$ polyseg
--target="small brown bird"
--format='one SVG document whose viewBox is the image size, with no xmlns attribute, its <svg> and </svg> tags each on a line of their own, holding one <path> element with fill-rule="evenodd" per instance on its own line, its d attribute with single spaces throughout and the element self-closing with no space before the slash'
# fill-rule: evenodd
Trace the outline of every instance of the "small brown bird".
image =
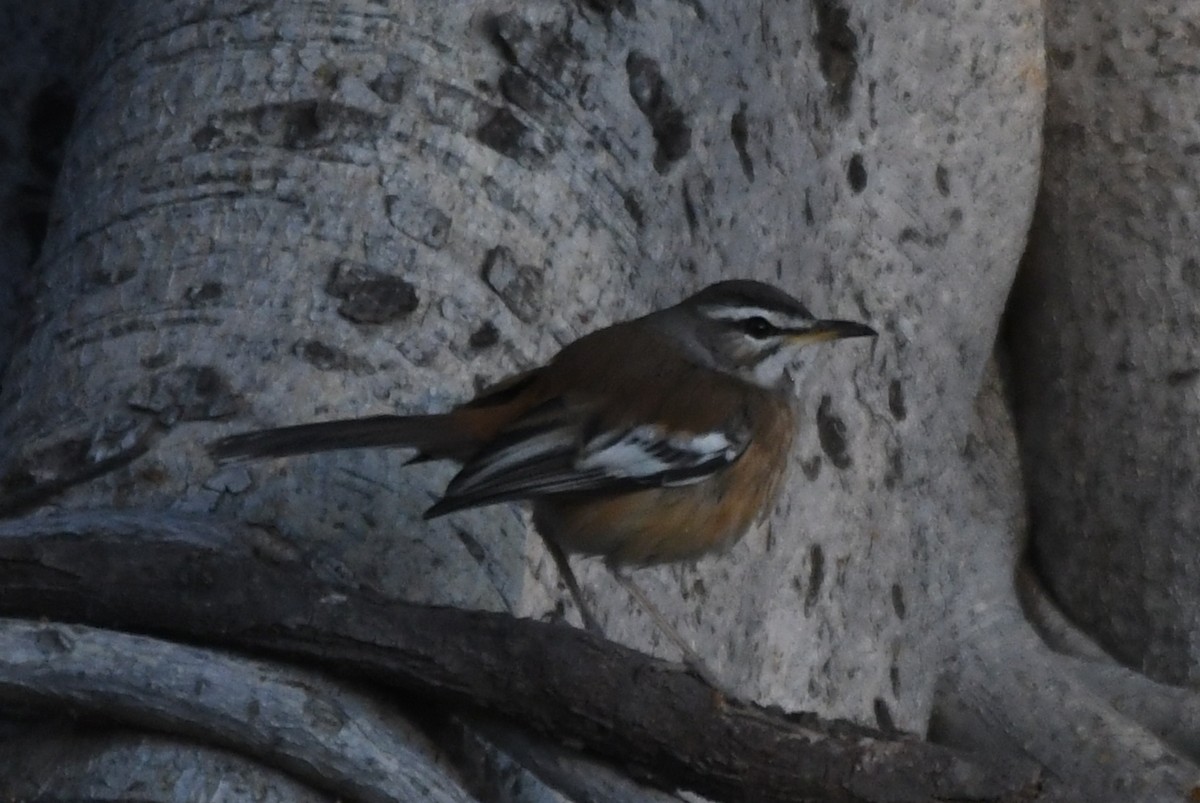
<svg viewBox="0 0 1200 803">
<path fill-rule="evenodd" d="M 445 414 L 389 415 L 298 425 L 234 435 L 215 442 L 209 449 L 218 459 L 276 457 L 338 449 L 411 446 L 424 458 L 456 460 L 463 466 L 425 516 L 431 519 L 460 509 L 516 500 L 532 501 L 535 522 L 591 630 L 597 630 L 565 557 L 565 552 L 604 556 L 611 567 L 687 560 L 734 542 L 771 509 L 783 477 L 796 426 L 787 369 L 799 348 L 816 342 L 877 335 L 868 325 L 848 321 L 815 319 L 801 303 L 779 289 L 756 281 L 734 280 L 711 285 L 674 306 L 592 332 L 567 345 L 545 365 L 505 380 Z M 618 572 L 614 572 L 663 625 L 662 615 Z"/>
</svg>

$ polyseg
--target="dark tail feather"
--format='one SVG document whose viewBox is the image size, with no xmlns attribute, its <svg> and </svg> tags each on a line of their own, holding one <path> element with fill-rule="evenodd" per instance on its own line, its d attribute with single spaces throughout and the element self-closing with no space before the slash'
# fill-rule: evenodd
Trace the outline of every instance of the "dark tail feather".
<svg viewBox="0 0 1200 803">
<path fill-rule="evenodd" d="M 287 456 L 343 449 L 393 447 L 409 447 L 433 458 L 454 457 L 462 453 L 468 446 L 446 415 L 423 415 L 405 416 L 382 415 L 371 417 L 306 424 L 237 434 L 216 441 L 207 447 L 211 455 L 221 461 Z"/>
</svg>

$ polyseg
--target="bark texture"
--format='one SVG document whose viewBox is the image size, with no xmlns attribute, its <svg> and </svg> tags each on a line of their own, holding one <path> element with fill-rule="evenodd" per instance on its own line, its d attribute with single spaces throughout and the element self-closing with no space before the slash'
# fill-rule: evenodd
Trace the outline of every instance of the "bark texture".
<svg viewBox="0 0 1200 803">
<path fill-rule="evenodd" d="M 273 525 L 302 544 L 324 538 L 330 569 L 409 599 L 541 614 L 560 597 L 540 589 L 556 580 L 518 515 L 506 508 L 465 514 L 428 528 L 414 525 L 447 473 L 439 468 L 399 472 L 395 454 L 334 455 L 272 466 L 215 470 L 200 451 L 213 419 L 237 417 L 239 427 L 399 409 L 434 409 L 469 394 L 474 384 L 531 364 L 587 329 L 666 303 L 713 279 L 746 274 L 778 282 L 824 313 L 870 319 L 887 333 L 871 353 L 817 353 L 798 375 L 804 427 L 779 517 L 725 557 L 645 574 L 644 584 L 731 685 L 775 702 L 920 729 L 929 707 L 935 638 L 910 636 L 937 623 L 953 591 L 938 581 L 930 556 L 946 554 L 947 509 L 912 502 L 957 449 L 1031 209 L 1042 85 L 1037 7 L 1002 13 L 932 3 L 853 14 L 837 6 L 712 9 L 667 3 L 607 11 L 561 4 L 402 6 L 380 15 L 373 6 L 247 5 L 230 2 L 218 8 L 147 4 L 130 8 L 115 31 L 81 115 L 92 133 L 67 159 L 60 248 L 46 266 L 45 320 L 13 373 L 4 425 L 11 447 L 9 482 L 60 480 L 97 462 L 147 455 L 63 500 L 78 507 L 102 500 L 228 512 Z M 653 648 L 653 630 L 603 578 L 585 570 L 614 637 Z M 912 82 L 930 63 L 954 64 L 938 94 Z"/>
<path fill-rule="evenodd" d="M 80 3 L 69 0 L 50 0 L 33 6 L 18 2 L 0 2 L 0 27 L 5 49 L 0 61 L 0 203 L 0 378 L 4 373 L 15 347 L 27 337 L 31 327 L 29 304 L 37 293 L 34 265 L 45 243 L 52 196 L 62 161 L 66 140 L 73 126 L 78 95 L 89 82 L 84 68 L 104 28 L 104 21 L 113 3 L 108 0 Z"/>
<path fill-rule="evenodd" d="M 253 543 L 280 562 L 304 554 L 315 579 L 386 605 L 423 603 L 575 621 L 557 577 L 519 509 L 504 506 L 421 522 L 451 469 L 434 464 L 402 469 L 405 453 L 344 453 L 232 468 L 214 466 L 203 444 L 231 430 L 391 411 L 442 410 L 482 385 L 547 359 L 558 346 L 603 325 L 674 301 L 723 277 L 770 280 L 801 298 L 817 313 L 870 321 L 883 335 L 870 347 L 829 347 L 796 368 L 801 425 L 789 483 L 769 523 L 724 554 L 636 578 L 723 681 L 743 698 L 1033 759 L 1055 780 L 1042 797 L 1175 799 L 1193 791 L 1197 771 L 1194 729 L 1171 727 L 1161 712 L 1184 704 L 1163 686 L 1116 671 L 1051 601 L 1021 607 L 1013 577 L 1029 527 L 1053 594 L 1075 621 L 1097 628 L 1101 642 L 1161 680 L 1190 680 L 1188 112 L 1171 94 L 1188 88 L 1190 20 L 1175 7 L 1050 4 L 1051 90 L 1047 108 L 1041 3 L 128 2 L 93 33 L 25 324 L 0 390 L 0 506 L 12 515 L 50 506 L 80 512 L 118 506 L 242 522 L 267 535 Z M 425 758 L 473 768 L 463 786 L 476 797 L 539 800 L 568 788 L 587 798 L 599 774 L 499 731 L 462 726 Z M 989 362 L 1031 218 L 1041 170 L 1043 109 L 1048 108 L 1046 175 L 1027 279 L 1011 320 L 1022 451 L 1005 403 L 1004 371 Z M 594 563 L 581 562 L 583 581 L 615 641 L 674 658 L 652 626 Z M 524 797 L 503 787 L 507 761 L 546 784 Z M 421 754 L 423 742 L 399 725 L 389 737 Z M 527 664 L 489 666 L 519 687 Z M 100 563 L 77 569 L 103 589 Z M 308 729 L 308 711 L 279 717 Z"/>
<path fill-rule="evenodd" d="M 1196 340 L 1200 325 L 1200 265 L 1194 252 L 1198 233 L 1195 98 L 1199 58 L 1192 44 L 1200 14 L 1187 4 L 1054 1 L 1047 4 L 1050 75 L 1045 176 L 1029 257 L 1015 301 L 1016 382 L 1038 565 L 1053 594 L 1069 615 L 1125 663 L 1167 682 L 1193 684 L 1200 675 L 1200 551 L 1196 547 L 1200 506 L 1197 426 L 1200 404 Z"/>
<path fill-rule="evenodd" d="M 1028 762 L 958 754 L 941 747 L 806 715 L 791 715 L 731 701 L 679 668 L 562 625 L 547 625 L 489 613 L 381 602 L 347 589 L 341 592 L 309 573 L 304 559 L 272 549 L 269 535 L 213 529 L 207 522 L 169 517 L 90 513 L 0 528 L 0 582 L 15 591 L 0 615 L 37 616 L 202 640 L 316 663 L 352 678 L 365 678 L 471 712 L 503 717 L 539 734 L 584 746 L 640 780 L 668 790 L 686 788 L 721 799 L 792 801 L 819 799 L 877 801 L 949 798 L 1005 799 L 1036 790 L 1039 775 Z M 112 718 L 160 727 L 231 746 L 361 800 L 416 799 L 451 801 L 465 799 L 452 783 L 441 781 L 423 756 L 419 736 L 388 722 L 387 709 L 314 677 L 219 655 L 207 661 L 199 650 L 85 628 L 5 621 L 0 629 L 0 699 L 36 692 Z M 172 589 L 162 580 L 169 577 L 186 578 Z M 258 712 L 248 723 L 240 720 L 246 710 Z"/>
<path fill-rule="evenodd" d="M 92 801 L 153 800 L 168 803 L 194 803 L 201 800 L 216 803 L 236 803 L 250 799 L 267 803 L 331 803 L 339 798 L 324 794 L 281 772 L 275 772 L 238 754 L 181 740 L 150 736 L 126 730 L 98 731 L 66 727 L 58 729 L 48 728 L 5 743 L 5 777 L 0 787 L 10 800 L 87 800 Z"/>
</svg>

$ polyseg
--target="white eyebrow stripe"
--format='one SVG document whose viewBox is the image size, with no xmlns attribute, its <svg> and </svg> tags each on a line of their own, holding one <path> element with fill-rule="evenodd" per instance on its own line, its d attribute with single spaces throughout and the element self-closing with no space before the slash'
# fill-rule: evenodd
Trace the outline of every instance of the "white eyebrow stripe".
<svg viewBox="0 0 1200 803">
<path fill-rule="evenodd" d="M 702 313 L 713 320 L 728 321 L 738 321 L 757 316 L 765 319 L 773 326 L 781 329 L 793 327 L 802 319 L 797 315 L 781 313 L 779 311 L 750 306 L 707 305 L 700 308 Z"/>
</svg>

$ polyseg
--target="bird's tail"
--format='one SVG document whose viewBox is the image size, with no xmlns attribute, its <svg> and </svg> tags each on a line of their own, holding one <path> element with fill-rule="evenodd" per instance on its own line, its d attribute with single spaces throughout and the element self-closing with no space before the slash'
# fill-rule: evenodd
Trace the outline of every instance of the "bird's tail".
<svg viewBox="0 0 1200 803">
<path fill-rule="evenodd" d="M 414 448 L 428 457 L 459 457 L 471 447 L 461 428 L 452 426 L 449 415 L 416 415 L 410 416 L 380 415 L 371 417 L 330 421 L 254 431 L 229 436 L 214 442 L 207 447 L 211 455 L 221 461 L 230 461 L 285 456 L 354 448 L 404 447 Z"/>
</svg>

